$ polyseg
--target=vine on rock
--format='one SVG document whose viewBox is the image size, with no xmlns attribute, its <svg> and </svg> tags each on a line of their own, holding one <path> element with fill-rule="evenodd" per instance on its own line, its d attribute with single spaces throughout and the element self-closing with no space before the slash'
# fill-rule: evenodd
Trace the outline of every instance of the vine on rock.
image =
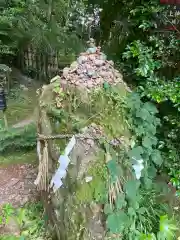
<svg viewBox="0 0 180 240">
<path fill-rule="evenodd" d="M 127 110 L 129 119 L 132 119 L 129 123 L 134 136 L 131 142 L 131 148 L 127 154 L 129 164 L 125 163 L 120 164 L 120 154 L 116 152 L 108 147 L 107 154 L 107 168 L 109 172 L 109 179 L 108 184 L 109 194 L 109 201 L 105 203 L 104 212 L 107 217 L 107 227 L 109 231 L 108 237 L 115 239 L 126 239 L 131 240 L 138 239 L 173 239 L 176 229 L 175 223 L 166 215 L 167 211 L 167 205 L 157 202 L 158 191 L 155 188 L 153 180 L 159 167 L 162 165 L 163 161 L 160 150 L 158 148 L 159 143 L 156 136 L 157 128 L 161 124 L 159 118 L 155 116 L 158 112 L 155 106 L 149 102 L 143 103 L 139 95 L 137 94 L 131 94 L 125 105 Z"/>
<path fill-rule="evenodd" d="M 161 166 L 163 162 L 163 158 L 162 158 L 160 150 L 158 148 L 158 140 L 156 136 L 157 131 L 157 127 L 161 125 L 160 119 L 155 116 L 158 112 L 156 107 L 150 102 L 143 103 L 140 99 L 140 96 L 136 94 L 132 94 L 127 103 L 127 106 L 129 110 L 129 118 L 132 119 L 131 123 L 131 127 L 135 137 L 132 142 L 132 149 L 128 152 L 129 157 L 133 160 L 133 164 L 137 164 L 141 160 L 144 166 L 142 175 L 144 183 L 148 185 L 153 181 L 151 181 L 156 175 L 157 168 Z"/>
</svg>

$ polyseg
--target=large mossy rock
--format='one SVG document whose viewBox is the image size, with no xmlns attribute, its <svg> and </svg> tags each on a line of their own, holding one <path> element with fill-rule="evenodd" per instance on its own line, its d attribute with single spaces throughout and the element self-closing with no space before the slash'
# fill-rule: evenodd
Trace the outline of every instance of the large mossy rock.
<svg viewBox="0 0 180 240">
<path fill-rule="evenodd" d="M 75 84 L 69 83 L 66 74 L 66 78 L 63 76 L 54 78 L 49 85 L 44 86 L 39 92 L 39 105 L 38 132 L 40 135 L 49 136 L 60 134 L 84 134 L 87 138 L 76 138 L 76 143 L 70 156 L 70 162 L 65 180 L 63 186 L 54 193 L 52 189 L 48 187 L 52 178 L 58 167 L 58 159 L 60 154 L 62 154 L 69 140 L 68 138 L 52 139 L 44 140 L 40 138 L 39 158 L 44 153 L 44 149 L 48 146 L 48 151 L 45 152 L 48 154 L 48 160 L 40 159 L 39 170 L 39 174 L 36 182 L 42 194 L 47 215 L 54 227 L 56 238 L 63 240 L 76 240 L 81 239 L 86 240 L 91 239 L 105 239 L 105 227 L 102 204 L 107 197 L 106 183 L 108 178 L 108 173 L 106 168 L 105 151 L 102 147 L 102 139 L 112 143 L 116 138 L 123 146 L 128 146 L 130 135 L 124 114 L 123 101 L 129 90 L 126 85 L 122 80 L 114 86 L 114 91 L 120 93 L 121 98 L 115 101 L 122 101 L 122 108 L 116 105 L 111 97 L 111 92 L 107 89 L 103 89 L 103 85 L 98 85 L 90 90 Z M 45 189 L 42 184 L 42 178 L 47 182 Z M 46 164 L 45 168 L 42 164 Z M 92 59 L 92 66 L 94 64 Z M 111 67 L 113 72 L 115 70 Z"/>
</svg>

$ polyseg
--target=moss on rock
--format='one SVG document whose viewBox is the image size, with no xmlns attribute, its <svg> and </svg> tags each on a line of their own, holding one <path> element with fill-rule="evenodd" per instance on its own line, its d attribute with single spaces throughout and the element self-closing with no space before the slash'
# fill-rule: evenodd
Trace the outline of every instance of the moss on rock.
<svg viewBox="0 0 180 240">
<path fill-rule="evenodd" d="M 126 121 L 126 112 L 123 106 L 125 98 L 128 92 L 127 87 L 122 80 L 115 87 L 111 86 L 107 90 L 100 86 L 91 90 L 82 88 L 79 85 L 71 84 L 63 76 L 54 78 L 51 83 L 43 88 L 39 98 L 39 133 L 44 135 L 59 134 L 74 134 L 79 133 L 89 135 L 91 139 L 85 139 L 77 138 L 75 146 L 70 156 L 71 161 L 68 168 L 68 172 L 66 178 L 63 182 L 64 188 L 60 188 L 56 193 L 51 193 L 51 197 L 49 201 L 46 193 L 45 196 L 46 208 L 55 226 L 57 239 L 72 240 L 104 239 L 104 235 L 105 231 L 101 217 L 102 213 L 100 208 L 95 214 L 91 208 L 93 202 L 95 205 L 106 202 L 107 192 L 106 188 L 108 176 L 105 159 L 105 152 L 101 146 L 101 138 L 106 138 L 107 142 L 122 138 L 129 139 L 130 135 Z M 59 140 L 49 141 L 49 152 L 52 152 L 52 147 L 56 149 L 57 156 L 63 153 L 64 148 L 69 140 L 67 139 Z M 57 161 L 49 154 L 48 164 L 53 166 L 49 171 L 49 180 L 57 169 Z M 101 229 L 99 234 L 97 229 L 95 228 L 94 224 Z M 115 70 L 111 66 L 112 76 Z"/>
<path fill-rule="evenodd" d="M 77 200 L 81 203 L 90 203 L 94 201 L 99 203 L 104 201 L 106 197 L 106 182 L 108 178 L 108 174 L 106 164 L 105 165 L 104 152 L 100 153 L 97 156 L 94 164 L 91 165 L 86 174 L 87 177 L 90 178 L 90 182 L 86 181 L 86 176 L 79 185 L 77 190 L 76 192 L 76 196 Z"/>
</svg>

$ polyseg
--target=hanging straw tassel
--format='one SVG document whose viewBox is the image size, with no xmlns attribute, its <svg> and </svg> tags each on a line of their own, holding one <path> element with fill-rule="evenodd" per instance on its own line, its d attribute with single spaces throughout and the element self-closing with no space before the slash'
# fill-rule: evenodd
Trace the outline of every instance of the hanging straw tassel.
<svg viewBox="0 0 180 240">
<path fill-rule="evenodd" d="M 39 159 L 39 168 L 38 175 L 34 183 L 36 185 L 37 185 L 38 190 L 44 191 L 48 191 L 49 190 L 48 183 L 48 141 L 45 141 L 45 144 L 43 150 L 43 154 L 41 154 L 41 145 L 40 141 L 38 141 L 37 146 L 37 151 Z"/>
<path fill-rule="evenodd" d="M 115 183 L 111 183 L 111 174 L 110 172 L 109 183 L 110 183 L 109 186 L 109 202 L 111 207 L 115 202 L 118 194 L 123 192 L 121 185 L 120 180 L 117 175 L 117 179 Z M 106 155 L 106 163 L 110 162 L 111 160 L 112 162 L 112 158 L 109 152 L 107 152 Z"/>
<path fill-rule="evenodd" d="M 39 160 L 38 175 L 35 181 L 34 182 L 35 185 L 39 186 L 40 181 L 42 176 L 42 161 L 41 146 L 41 141 L 38 141 L 37 144 L 37 153 Z"/>
<path fill-rule="evenodd" d="M 42 166 L 43 172 L 42 186 L 46 192 L 47 191 L 49 190 L 48 177 L 48 143 L 49 142 L 45 141 L 45 146 L 43 150 L 43 164 Z"/>
</svg>

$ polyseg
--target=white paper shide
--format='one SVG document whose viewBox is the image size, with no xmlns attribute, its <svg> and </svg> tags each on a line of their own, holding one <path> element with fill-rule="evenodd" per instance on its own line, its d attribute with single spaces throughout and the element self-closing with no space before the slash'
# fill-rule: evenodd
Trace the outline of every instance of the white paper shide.
<svg viewBox="0 0 180 240">
<path fill-rule="evenodd" d="M 141 173 L 144 168 L 143 161 L 143 159 L 137 160 L 134 158 L 133 157 L 134 163 L 132 166 L 135 172 L 136 179 L 139 180 L 141 177 Z"/>
<path fill-rule="evenodd" d="M 73 136 L 70 141 L 66 147 L 63 155 L 60 155 L 58 162 L 60 163 L 59 167 L 56 172 L 52 178 L 50 185 L 50 187 L 53 187 L 53 191 L 56 192 L 63 184 L 62 179 L 64 179 L 66 177 L 67 173 L 67 169 L 70 162 L 69 155 L 73 149 L 76 143 L 76 140 L 74 136 Z"/>
</svg>

